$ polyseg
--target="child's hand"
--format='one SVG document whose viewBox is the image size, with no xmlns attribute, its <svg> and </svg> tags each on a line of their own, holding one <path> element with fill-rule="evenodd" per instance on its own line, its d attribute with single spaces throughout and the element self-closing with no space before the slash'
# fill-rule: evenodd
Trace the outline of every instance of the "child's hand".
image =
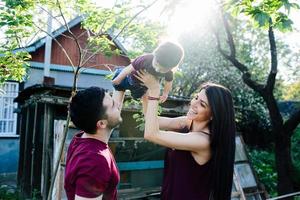
<svg viewBox="0 0 300 200">
<path fill-rule="evenodd" d="M 160 96 L 160 103 L 164 103 L 167 99 L 168 98 L 168 94 L 162 94 L 164 95 Z"/>
<path fill-rule="evenodd" d="M 112 84 L 114 85 L 118 85 L 122 82 L 116 78 L 117 79 L 112 80 Z"/>
</svg>

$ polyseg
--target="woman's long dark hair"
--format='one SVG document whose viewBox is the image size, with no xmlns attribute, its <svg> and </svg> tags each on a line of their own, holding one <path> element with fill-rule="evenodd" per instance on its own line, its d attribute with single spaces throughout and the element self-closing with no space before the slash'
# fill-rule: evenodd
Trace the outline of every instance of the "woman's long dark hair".
<svg viewBox="0 0 300 200">
<path fill-rule="evenodd" d="M 210 140 L 211 144 L 211 150 L 212 154 L 211 161 L 211 188 L 210 199 L 217 200 L 229 200 L 231 196 L 233 177 L 234 164 L 235 150 L 235 133 L 236 133 L 234 112 L 232 96 L 230 91 L 226 88 L 220 85 L 210 83 L 206 83 L 200 88 L 204 89 L 210 106 L 212 115 L 212 119 L 209 125 L 211 136 Z"/>
</svg>

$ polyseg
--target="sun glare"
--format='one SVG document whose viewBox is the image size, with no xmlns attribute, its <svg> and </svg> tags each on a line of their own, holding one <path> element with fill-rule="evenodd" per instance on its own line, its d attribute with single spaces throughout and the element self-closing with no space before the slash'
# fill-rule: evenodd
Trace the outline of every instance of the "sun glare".
<svg viewBox="0 0 300 200">
<path fill-rule="evenodd" d="M 171 37 L 178 38 L 180 35 L 182 33 L 190 30 L 197 26 L 197 27 L 201 26 L 202 27 L 207 25 L 212 16 L 212 1 L 196 0 L 188 0 L 184 5 L 180 6 L 177 7 L 173 15 L 170 19 L 167 24 L 167 29 L 168 33 Z"/>
</svg>

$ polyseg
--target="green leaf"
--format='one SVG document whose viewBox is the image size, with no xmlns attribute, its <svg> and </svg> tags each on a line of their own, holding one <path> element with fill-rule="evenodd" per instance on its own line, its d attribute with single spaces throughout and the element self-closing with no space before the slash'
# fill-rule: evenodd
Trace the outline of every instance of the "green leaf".
<svg viewBox="0 0 300 200">
<path fill-rule="evenodd" d="M 300 5 L 296 3 L 290 3 L 290 6 L 296 9 L 300 9 Z"/>
<path fill-rule="evenodd" d="M 262 12 L 257 12 L 254 16 L 254 20 L 258 23 L 259 27 L 266 27 L 269 23 L 270 16 L 266 13 Z"/>
</svg>

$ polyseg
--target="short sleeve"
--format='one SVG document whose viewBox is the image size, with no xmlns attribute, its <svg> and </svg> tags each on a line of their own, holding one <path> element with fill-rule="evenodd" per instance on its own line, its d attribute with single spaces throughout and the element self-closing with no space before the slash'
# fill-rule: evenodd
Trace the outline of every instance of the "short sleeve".
<svg viewBox="0 0 300 200">
<path fill-rule="evenodd" d="M 173 73 L 174 72 L 170 71 L 166 73 L 165 76 L 165 81 L 169 81 L 167 82 L 173 81 Z"/>
<path fill-rule="evenodd" d="M 78 172 L 78 176 L 76 180 L 76 189 L 75 194 L 82 197 L 90 198 L 94 198 L 100 196 L 107 188 L 109 184 L 111 172 L 108 164 L 106 159 L 104 157 L 98 156 L 98 157 L 90 159 L 86 165 L 82 166 Z"/>
<path fill-rule="evenodd" d="M 133 60 L 131 64 L 136 71 L 150 67 L 148 65 L 152 63 L 153 55 L 151 54 L 146 54 L 138 57 L 134 60 Z"/>
</svg>

